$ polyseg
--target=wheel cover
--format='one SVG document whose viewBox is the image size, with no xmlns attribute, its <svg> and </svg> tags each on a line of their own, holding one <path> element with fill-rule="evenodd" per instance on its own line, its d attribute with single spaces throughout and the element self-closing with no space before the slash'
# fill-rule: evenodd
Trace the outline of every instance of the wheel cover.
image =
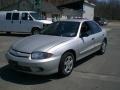
<svg viewBox="0 0 120 90">
<path fill-rule="evenodd" d="M 34 31 L 33 32 L 34 36 L 35 35 L 39 34 L 39 32 L 40 31 L 36 30 Z"/>
<path fill-rule="evenodd" d="M 104 53 L 106 49 L 106 44 L 107 43 L 103 42 L 102 47 L 102 52 Z"/>
<path fill-rule="evenodd" d="M 73 67 L 73 61 L 74 61 L 72 56 L 67 56 L 64 63 L 64 72 L 68 74 L 72 71 Z"/>
</svg>

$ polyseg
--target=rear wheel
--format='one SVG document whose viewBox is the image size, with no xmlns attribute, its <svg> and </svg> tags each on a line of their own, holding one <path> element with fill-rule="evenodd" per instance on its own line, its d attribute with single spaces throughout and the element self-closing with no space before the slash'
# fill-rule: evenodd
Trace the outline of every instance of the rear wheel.
<svg viewBox="0 0 120 90">
<path fill-rule="evenodd" d="M 105 53 L 107 44 L 105 41 L 106 40 L 104 40 L 99 51 L 97 52 L 101 55 L 103 55 Z"/>
<path fill-rule="evenodd" d="M 65 53 L 61 58 L 61 59 L 59 67 L 59 74 L 63 76 L 67 76 L 70 75 L 74 67 L 74 64 L 75 58 L 73 54 L 69 52 Z"/>
<path fill-rule="evenodd" d="M 40 29 L 38 28 L 33 28 L 32 31 L 32 35 L 35 35 L 40 34 Z"/>
</svg>

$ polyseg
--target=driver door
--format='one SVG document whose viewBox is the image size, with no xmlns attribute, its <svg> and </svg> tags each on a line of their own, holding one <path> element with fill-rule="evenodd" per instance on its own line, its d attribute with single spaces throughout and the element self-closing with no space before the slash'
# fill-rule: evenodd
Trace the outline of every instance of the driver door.
<svg viewBox="0 0 120 90">
<path fill-rule="evenodd" d="M 30 18 L 29 14 L 25 12 L 26 13 L 21 13 L 21 18 L 20 22 L 21 32 L 31 32 L 32 26 L 33 26 L 33 22 L 32 18 Z"/>
</svg>

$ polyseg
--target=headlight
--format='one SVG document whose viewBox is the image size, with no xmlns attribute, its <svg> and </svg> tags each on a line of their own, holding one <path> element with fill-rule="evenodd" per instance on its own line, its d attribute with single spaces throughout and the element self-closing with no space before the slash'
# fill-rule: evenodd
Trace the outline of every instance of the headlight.
<svg viewBox="0 0 120 90">
<path fill-rule="evenodd" d="M 31 59 L 44 59 L 49 58 L 54 54 L 43 52 L 38 52 L 40 51 L 36 52 L 33 52 L 31 55 Z"/>
</svg>

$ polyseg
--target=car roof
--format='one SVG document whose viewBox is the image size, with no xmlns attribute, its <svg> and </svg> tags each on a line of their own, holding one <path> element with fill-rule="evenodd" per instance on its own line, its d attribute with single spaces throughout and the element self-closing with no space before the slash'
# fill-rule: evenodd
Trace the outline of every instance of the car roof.
<svg viewBox="0 0 120 90">
<path fill-rule="evenodd" d="M 72 19 L 60 20 L 62 21 L 75 22 L 80 22 L 89 21 L 93 21 L 91 20 L 86 19 L 82 18 L 84 19 Z"/>
<path fill-rule="evenodd" d="M 14 12 L 21 13 L 37 13 L 34 11 L 22 11 L 15 10 L 11 11 L 0 11 L 2 13 L 7 13 L 5 12 L 10 13 L 16 13 Z"/>
</svg>

